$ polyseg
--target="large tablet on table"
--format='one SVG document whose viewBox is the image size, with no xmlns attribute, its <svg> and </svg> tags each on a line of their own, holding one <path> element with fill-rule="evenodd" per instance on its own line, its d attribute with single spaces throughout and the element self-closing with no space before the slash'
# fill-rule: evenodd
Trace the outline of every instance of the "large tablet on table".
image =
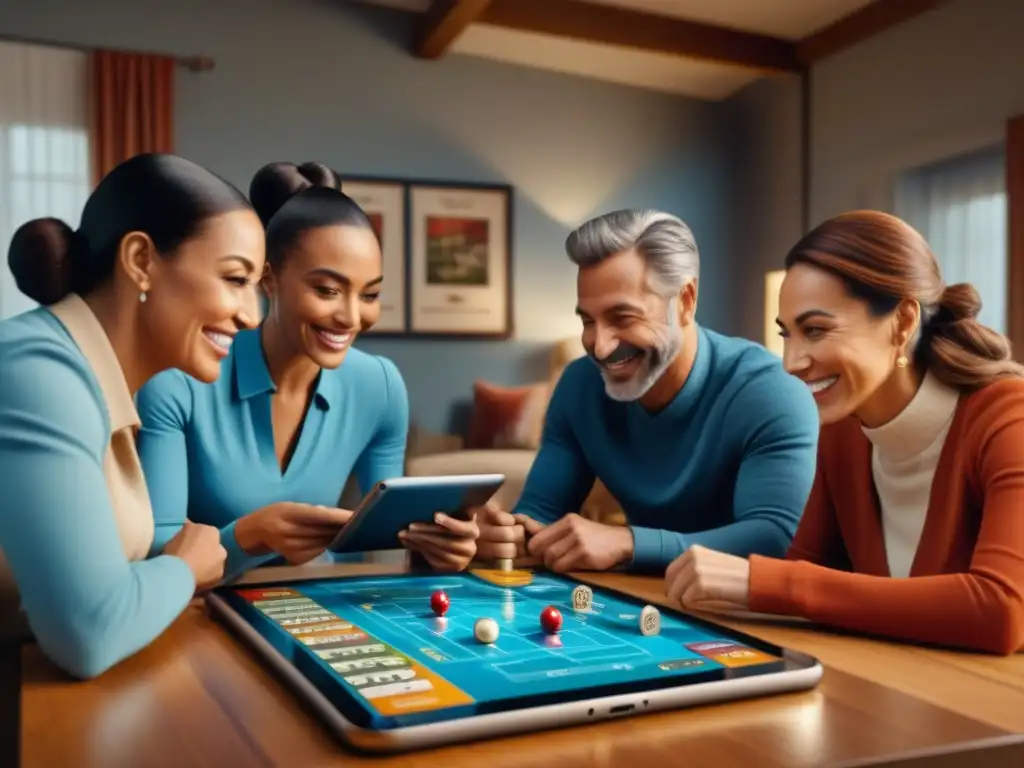
<svg viewBox="0 0 1024 768">
<path fill-rule="evenodd" d="M 639 630 L 643 601 L 594 585 L 592 609 L 574 612 L 571 595 L 578 582 L 544 572 L 483 570 L 456 574 L 417 574 L 341 577 L 252 586 L 222 586 L 207 597 L 211 609 L 300 695 L 344 742 L 364 750 L 390 752 L 815 687 L 823 670 L 816 659 L 662 607 L 660 632 L 649 636 Z M 483 617 L 495 619 L 501 631 L 493 644 L 482 644 L 474 636 L 474 622 Z M 558 634 L 545 633 L 538 617 L 549 604 L 559 608 L 564 622 Z M 431 611 L 431 596 L 441 589 L 447 594 L 451 605 L 443 618 Z"/>
<path fill-rule="evenodd" d="M 467 508 L 484 505 L 505 482 L 504 474 L 474 474 L 472 475 L 399 477 L 377 483 L 366 495 L 353 515 L 328 548 L 332 552 L 344 553 L 394 549 L 403 547 L 397 534 L 414 522 L 432 522 L 436 511 L 459 517 Z"/>
</svg>

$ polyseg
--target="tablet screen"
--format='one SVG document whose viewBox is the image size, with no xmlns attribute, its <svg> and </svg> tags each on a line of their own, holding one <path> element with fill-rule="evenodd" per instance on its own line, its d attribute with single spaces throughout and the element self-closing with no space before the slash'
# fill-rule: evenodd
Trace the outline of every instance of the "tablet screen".
<svg viewBox="0 0 1024 768">
<path fill-rule="evenodd" d="M 379 730 L 554 703 L 776 672 L 791 668 L 780 648 L 659 607 L 660 629 L 649 635 L 641 631 L 644 602 L 593 585 L 590 610 L 574 610 L 572 600 L 578 582 L 548 573 L 483 571 L 455 574 L 413 574 L 347 577 L 247 587 L 221 587 L 216 592 L 355 725 Z M 561 626 L 553 633 L 543 626 L 540 614 L 553 605 L 561 615 Z M 477 636 L 474 626 L 479 618 L 491 619 L 498 637 Z M 443 591 L 449 600 L 443 616 L 434 612 L 431 597 Z"/>
</svg>

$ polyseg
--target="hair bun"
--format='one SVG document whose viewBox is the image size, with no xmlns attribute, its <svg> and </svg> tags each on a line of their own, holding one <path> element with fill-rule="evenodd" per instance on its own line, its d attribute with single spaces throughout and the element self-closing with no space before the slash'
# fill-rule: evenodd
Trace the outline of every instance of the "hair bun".
<svg viewBox="0 0 1024 768">
<path fill-rule="evenodd" d="M 250 200 L 265 228 L 270 220 L 287 201 L 300 192 L 311 187 L 324 187 L 340 191 L 341 187 L 340 180 L 337 173 L 322 163 L 309 162 L 298 165 L 288 162 L 274 162 L 266 165 L 257 172 L 251 182 L 249 192 Z"/>
<path fill-rule="evenodd" d="M 982 309 L 982 302 L 978 291 L 969 283 L 958 283 L 945 288 L 938 302 L 939 310 L 935 320 L 940 324 L 975 319 Z"/>
<path fill-rule="evenodd" d="M 341 182 L 339 176 L 334 170 L 323 164 L 318 162 L 308 162 L 298 166 L 297 170 L 312 186 L 323 187 L 341 191 Z"/>
<path fill-rule="evenodd" d="M 18 288 L 24 294 L 41 305 L 51 305 L 67 296 L 72 290 L 77 235 L 65 222 L 55 218 L 38 218 L 25 223 L 14 233 L 9 248 L 8 263 Z"/>
</svg>

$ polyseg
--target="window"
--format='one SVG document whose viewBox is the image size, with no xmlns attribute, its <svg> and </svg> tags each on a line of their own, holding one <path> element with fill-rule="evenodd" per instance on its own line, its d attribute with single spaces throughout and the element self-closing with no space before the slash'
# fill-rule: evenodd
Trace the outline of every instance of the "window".
<svg viewBox="0 0 1024 768">
<path fill-rule="evenodd" d="M 33 307 L 34 303 L 18 291 L 7 265 L 7 255 L 11 236 L 20 225 L 31 219 L 43 216 L 59 217 L 74 229 L 78 225 L 82 209 L 91 189 L 88 113 L 88 61 L 86 53 L 35 45 L 0 42 L 0 256 L 0 318 L 12 316 Z"/>
<path fill-rule="evenodd" d="M 896 214 L 916 228 L 930 243 L 947 284 L 971 282 L 981 295 L 983 306 L 978 320 L 1002 333 L 1007 331 L 1007 272 L 1008 250 L 1007 233 L 1006 164 L 1004 147 L 997 146 L 908 171 L 901 178 L 896 191 Z"/>
</svg>

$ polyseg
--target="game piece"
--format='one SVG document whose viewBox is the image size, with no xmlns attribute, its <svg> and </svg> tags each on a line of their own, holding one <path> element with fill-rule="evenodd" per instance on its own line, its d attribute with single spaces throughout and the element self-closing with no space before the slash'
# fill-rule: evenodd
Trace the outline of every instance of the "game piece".
<svg viewBox="0 0 1024 768">
<path fill-rule="evenodd" d="M 540 613 L 540 620 L 542 628 L 549 634 L 555 634 L 561 629 L 563 621 L 561 612 L 554 606 L 549 605 Z"/>
<path fill-rule="evenodd" d="M 647 605 L 641 610 L 639 621 L 640 632 L 646 636 L 655 635 L 660 633 L 660 613 L 657 608 L 651 605 Z"/>
<path fill-rule="evenodd" d="M 490 618 L 481 618 L 476 620 L 474 627 L 474 636 L 480 643 L 487 644 L 492 644 L 497 640 L 499 633 L 499 627 L 496 621 Z"/>
<path fill-rule="evenodd" d="M 514 595 L 510 590 L 506 590 L 504 598 L 502 602 L 502 616 L 507 621 L 512 621 L 515 617 L 515 602 Z"/>
<path fill-rule="evenodd" d="M 574 611 L 591 611 L 593 602 L 593 591 L 589 586 L 581 585 L 574 588 L 572 594 L 572 606 Z"/>
<path fill-rule="evenodd" d="M 514 562 L 512 559 L 504 558 L 500 558 L 496 560 L 497 570 L 502 571 L 512 571 L 514 566 Z"/>
<path fill-rule="evenodd" d="M 448 610 L 450 606 L 450 600 L 447 594 L 443 591 L 440 590 L 433 593 L 430 600 L 431 608 L 436 615 L 443 616 Z"/>
</svg>

